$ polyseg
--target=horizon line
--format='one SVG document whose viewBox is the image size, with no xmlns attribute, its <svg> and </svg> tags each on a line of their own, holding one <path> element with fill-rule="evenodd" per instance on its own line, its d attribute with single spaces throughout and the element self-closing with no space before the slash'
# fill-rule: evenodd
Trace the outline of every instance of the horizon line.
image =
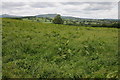
<svg viewBox="0 0 120 80">
<path fill-rule="evenodd" d="M 0 14 L 0 16 L 5 15 L 15 16 L 20 17 L 26 17 L 33 16 L 42 15 L 51 14 L 49 13 L 38 14 L 32 15 L 18 15 L 10 14 L 2 13 L 4 14 Z M 59 14 L 62 16 L 69 17 L 79 18 L 88 19 L 120 19 L 118 18 L 95 18 L 83 17 L 73 16 L 69 15 L 65 15 Z M 50 13 L 53 14 L 58 14 L 60 13 Z"/>
</svg>

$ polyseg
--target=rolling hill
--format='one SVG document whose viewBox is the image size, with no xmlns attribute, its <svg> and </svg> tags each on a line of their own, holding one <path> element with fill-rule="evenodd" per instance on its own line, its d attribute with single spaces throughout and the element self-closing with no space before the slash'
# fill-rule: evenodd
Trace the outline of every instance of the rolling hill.
<svg viewBox="0 0 120 80">
<path fill-rule="evenodd" d="M 45 18 L 50 17 L 48 18 L 53 18 L 57 15 L 59 14 L 43 14 L 31 16 L 22 16 L 12 15 L 6 14 L 2 14 L 1 16 L 0 14 L 0 18 L 16 18 L 29 17 L 41 17 Z M 75 20 L 119 20 L 117 19 L 97 19 L 83 18 L 76 17 L 68 16 L 60 16 L 64 19 L 68 19 Z"/>
</svg>

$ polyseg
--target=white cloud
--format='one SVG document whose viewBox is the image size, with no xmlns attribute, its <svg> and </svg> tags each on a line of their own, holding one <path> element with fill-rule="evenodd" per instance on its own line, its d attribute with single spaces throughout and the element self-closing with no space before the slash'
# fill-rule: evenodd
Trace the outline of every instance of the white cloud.
<svg viewBox="0 0 120 80">
<path fill-rule="evenodd" d="M 119 2 L 119 0 L 2 0 L 2 2 Z"/>
<path fill-rule="evenodd" d="M 16 15 L 29 16 L 41 14 L 53 14 L 57 13 L 62 15 L 71 16 L 79 17 L 84 18 L 117 18 L 118 16 L 118 9 L 117 2 L 71 2 L 73 3 L 68 2 L 64 3 L 66 2 L 3 2 L 2 7 L 3 5 L 3 14 L 7 14 Z"/>
</svg>

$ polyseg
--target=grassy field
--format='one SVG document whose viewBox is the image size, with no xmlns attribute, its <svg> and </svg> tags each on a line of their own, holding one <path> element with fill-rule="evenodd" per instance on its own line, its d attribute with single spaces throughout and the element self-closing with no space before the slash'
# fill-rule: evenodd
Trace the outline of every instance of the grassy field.
<svg viewBox="0 0 120 80">
<path fill-rule="evenodd" d="M 3 19 L 3 29 L 2 34 L 3 32 L 2 43 L 2 50 L 3 70 L 3 78 L 116 78 L 118 77 L 117 72 L 118 74 L 118 29 L 116 28 L 99 28 L 76 26 L 61 25 L 45 23 L 41 23 L 35 22 L 25 21 L 10 19 Z"/>
</svg>

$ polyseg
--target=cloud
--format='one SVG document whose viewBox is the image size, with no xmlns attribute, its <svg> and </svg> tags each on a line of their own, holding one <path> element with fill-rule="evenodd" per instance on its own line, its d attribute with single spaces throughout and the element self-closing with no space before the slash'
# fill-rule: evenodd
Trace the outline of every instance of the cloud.
<svg viewBox="0 0 120 80">
<path fill-rule="evenodd" d="M 89 6 L 84 9 L 85 10 L 91 10 L 89 11 L 93 10 L 91 11 L 98 10 L 109 10 L 113 8 L 114 6 L 115 5 L 111 2 L 100 2 L 98 3 L 89 3 Z"/>
<path fill-rule="evenodd" d="M 61 4 L 65 5 L 78 6 L 79 9 L 81 7 L 81 4 L 82 6 L 87 5 L 84 7 L 85 9 L 84 10 L 93 10 L 94 11 L 94 10 L 107 10 L 107 9 L 111 9 L 114 5 L 112 2 L 61 2 Z M 79 5 L 79 6 L 78 5 Z M 73 10 L 72 10 L 73 11 Z"/>
<path fill-rule="evenodd" d="M 118 8 L 117 3 L 113 2 L 80 2 L 71 4 L 73 3 L 70 2 L 68 2 L 63 5 L 70 6 L 70 8 L 64 8 L 64 10 L 68 13 L 77 17 L 92 18 L 118 18 Z"/>
<path fill-rule="evenodd" d="M 119 12 L 118 16 L 119 20 L 120 18 L 120 0 L 118 4 L 119 5 L 118 8 L 118 14 Z"/>
<path fill-rule="evenodd" d="M 119 2 L 119 0 L 2 0 L 2 2 Z"/>
<path fill-rule="evenodd" d="M 61 2 L 61 4 L 66 5 L 79 5 L 84 3 L 82 2 Z"/>
<path fill-rule="evenodd" d="M 15 8 L 25 6 L 25 3 L 21 2 L 3 2 L 2 5 L 3 10 L 4 9 Z"/>
<path fill-rule="evenodd" d="M 71 16 L 85 18 L 117 18 L 118 13 L 118 9 L 117 2 L 3 2 L 2 6 L 3 8 L 2 13 L 3 11 L 3 14 L 20 15 L 24 16 L 28 15 L 27 16 L 31 15 L 30 16 L 42 14 L 56 14 L 56 13 L 66 16 Z"/>
<path fill-rule="evenodd" d="M 36 2 L 38 3 L 35 2 L 29 5 L 34 8 L 44 8 L 51 7 L 55 7 L 58 6 L 52 3 L 54 2 Z"/>
</svg>

